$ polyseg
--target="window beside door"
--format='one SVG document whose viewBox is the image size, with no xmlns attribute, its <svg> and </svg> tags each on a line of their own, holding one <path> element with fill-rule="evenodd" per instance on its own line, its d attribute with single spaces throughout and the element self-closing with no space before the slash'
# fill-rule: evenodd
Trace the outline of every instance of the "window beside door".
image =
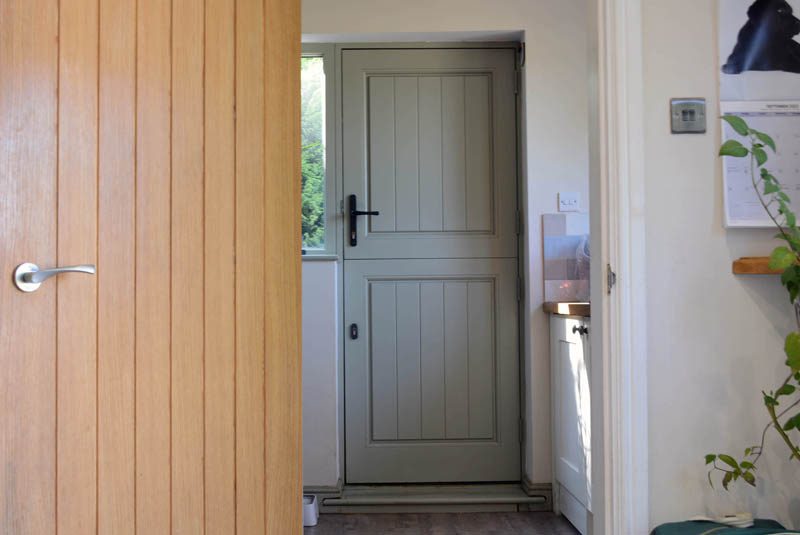
<svg viewBox="0 0 800 535">
<path fill-rule="evenodd" d="M 336 221 L 333 152 L 333 114 L 331 93 L 332 81 L 325 73 L 331 70 L 332 56 L 325 47 L 305 46 L 301 62 L 301 165 L 302 183 L 301 210 L 302 244 L 304 258 L 336 255 Z"/>
</svg>

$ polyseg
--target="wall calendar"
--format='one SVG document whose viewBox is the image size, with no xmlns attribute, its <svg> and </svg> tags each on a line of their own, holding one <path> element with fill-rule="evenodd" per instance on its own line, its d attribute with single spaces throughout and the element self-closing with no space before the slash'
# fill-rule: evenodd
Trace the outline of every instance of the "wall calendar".
<svg viewBox="0 0 800 535">
<path fill-rule="evenodd" d="M 796 211 L 800 206 L 800 101 L 731 101 L 721 103 L 721 114 L 737 115 L 745 119 L 752 128 L 769 134 L 776 141 L 777 155 L 768 150 L 769 160 L 765 166 L 782 184 Z M 753 188 L 751 176 L 751 158 L 724 157 L 723 162 L 725 221 L 726 227 L 752 228 L 771 227 L 772 223 L 764 211 Z M 741 138 L 730 126 L 723 122 L 723 140 L 736 139 L 749 146 L 749 141 Z"/>
</svg>

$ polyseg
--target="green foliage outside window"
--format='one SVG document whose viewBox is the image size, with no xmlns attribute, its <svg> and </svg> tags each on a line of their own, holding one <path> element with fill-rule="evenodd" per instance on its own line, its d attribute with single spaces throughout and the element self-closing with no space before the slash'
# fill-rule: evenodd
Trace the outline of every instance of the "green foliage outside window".
<svg viewBox="0 0 800 535">
<path fill-rule="evenodd" d="M 301 165 L 302 179 L 302 233 L 304 249 L 323 249 L 325 245 L 325 81 L 323 57 L 304 57 L 301 61 L 301 71 L 302 113 L 301 117 L 302 143 Z"/>
</svg>

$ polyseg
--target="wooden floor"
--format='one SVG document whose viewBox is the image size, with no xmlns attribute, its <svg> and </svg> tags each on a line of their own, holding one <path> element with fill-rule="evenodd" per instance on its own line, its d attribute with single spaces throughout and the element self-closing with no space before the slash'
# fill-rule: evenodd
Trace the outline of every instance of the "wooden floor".
<svg viewBox="0 0 800 535">
<path fill-rule="evenodd" d="M 456 514 L 325 514 L 320 516 L 319 524 L 312 528 L 305 528 L 305 535 L 574 535 L 578 533 L 566 520 L 551 513 L 461 513 Z"/>
</svg>

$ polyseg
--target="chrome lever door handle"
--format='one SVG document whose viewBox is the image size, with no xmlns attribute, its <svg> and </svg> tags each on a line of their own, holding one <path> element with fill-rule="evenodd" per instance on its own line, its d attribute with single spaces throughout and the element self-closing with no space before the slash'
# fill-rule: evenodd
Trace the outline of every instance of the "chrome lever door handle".
<svg viewBox="0 0 800 535">
<path fill-rule="evenodd" d="M 14 275 L 14 281 L 17 288 L 24 292 L 32 292 L 37 290 L 43 281 L 62 273 L 77 273 L 96 274 L 96 269 L 95 265 L 80 265 L 59 267 L 50 269 L 40 269 L 36 264 L 30 263 L 23 263 L 16 268 Z"/>
</svg>

